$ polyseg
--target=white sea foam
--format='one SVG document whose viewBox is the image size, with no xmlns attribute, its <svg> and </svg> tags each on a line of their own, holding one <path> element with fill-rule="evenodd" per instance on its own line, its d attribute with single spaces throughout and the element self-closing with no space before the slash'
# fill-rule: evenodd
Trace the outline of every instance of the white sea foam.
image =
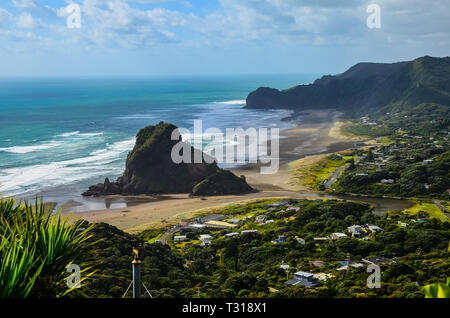
<svg viewBox="0 0 450 318">
<path fill-rule="evenodd" d="M 104 149 L 92 152 L 89 156 L 68 160 L 36 165 L 6 169 L 3 169 L 0 174 L 0 191 L 14 195 L 42 190 L 43 188 L 61 186 L 98 176 L 118 174 L 123 170 L 123 167 L 116 167 L 109 164 L 123 158 L 123 153 L 129 151 L 133 146 L 135 142 L 134 138 L 113 143 Z"/>
<path fill-rule="evenodd" d="M 231 100 L 229 101 L 215 102 L 215 104 L 219 104 L 232 105 L 242 105 L 246 104 L 246 100 Z"/>
<path fill-rule="evenodd" d="M 80 131 L 75 131 L 73 132 L 69 132 L 61 134 L 60 134 L 54 137 L 68 137 L 80 134 Z"/>
<path fill-rule="evenodd" d="M 52 142 L 48 143 L 39 145 L 23 146 L 16 146 L 5 148 L 0 148 L 0 151 L 19 154 L 24 154 L 38 151 L 50 149 L 61 145 L 61 143 L 57 142 Z"/>
<path fill-rule="evenodd" d="M 69 132 L 61 134 L 60 134 L 54 137 L 62 137 L 62 138 L 78 136 L 96 136 L 103 135 L 103 132 L 93 133 L 82 133 L 79 131 L 75 131 L 73 132 Z"/>
</svg>

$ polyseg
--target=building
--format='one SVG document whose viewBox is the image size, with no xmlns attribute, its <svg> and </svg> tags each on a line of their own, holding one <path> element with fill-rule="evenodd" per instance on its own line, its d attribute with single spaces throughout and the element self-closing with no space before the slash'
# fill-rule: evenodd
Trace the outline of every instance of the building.
<svg viewBox="0 0 450 318">
<path fill-rule="evenodd" d="M 208 240 L 212 239 L 212 236 L 208 234 L 203 234 L 199 236 L 199 238 L 201 241 Z"/>
<path fill-rule="evenodd" d="M 286 237 L 283 235 L 278 235 L 280 236 L 276 239 L 274 239 L 276 240 L 271 242 L 275 244 L 285 243 L 286 241 Z"/>
<path fill-rule="evenodd" d="M 332 233 L 330 236 L 331 239 L 333 240 L 337 240 L 344 237 L 347 237 L 347 235 L 343 233 Z"/>
<path fill-rule="evenodd" d="M 237 226 L 235 224 L 231 224 L 227 222 L 220 221 L 216 221 L 212 220 L 214 221 L 209 221 L 205 222 L 205 226 L 209 228 L 223 229 L 235 227 Z"/>
<path fill-rule="evenodd" d="M 180 235 L 178 236 L 174 236 L 173 241 L 176 242 L 182 242 L 186 240 L 187 238 L 187 236 L 185 235 Z"/>
<path fill-rule="evenodd" d="M 382 179 L 380 182 L 383 184 L 392 184 L 394 183 L 394 179 Z"/>
<path fill-rule="evenodd" d="M 233 233 L 229 233 L 225 234 L 225 238 L 229 238 L 234 237 L 239 235 L 239 233 L 235 232 L 231 232 Z"/>
<path fill-rule="evenodd" d="M 250 234 L 257 234 L 259 233 L 258 230 L 242 230 L 241 233 L 241 235 Z"/>
<path fill-rule="evenodd" d="M 316 287 L 321 285 L 321 283 L 314 278 L 314 274 L 306 272 L 300 271 L 295 273 L 294 274 L 294 278 L 287 281 L 284 283 L 287 285 L 295 286 L 296 285 L 302 285 L 309 288 L 310 287 Z"/>
<path fill-rule="evenodd" d="M 328 237 L 315 237 L 314 240 L 315 242 L 320 243 L 326 242 L 332 240 Z"/>
<path fill-rule="evenodd" d="M 208 234 L 204 234 L 199 236 L 199 240 L 202 242 L 201 245 L 201 246 L 205 246 L 210 244 L 211 242 L 212 236 Z"/>
<path fill-rule="evenodd" d="M 324 262 L 319 260 L 315 260 L 317 261 L 309 261 L 310 266 L 311 265 L 314 265 L 316 267 L 322 267 L 324 266 Z"/>
<path fill-rule="evenodd" d="M 295 238 L 299 244 L 305 245 L 306 243 L 306 242 L 303 238 L 299 238 L 297 235 Z"/>
<path fill-rule="evenodd" d="M 326 273 L 317 273 L 313 275 L 314 278 L 320 281 L 324 281 L 333 277 L 334 277 L 334 275 Z"/>
<path fill-rule="evenodd" d="M 242 221 L 239 219 L 233 218 L 228 221 L 228 222 L 232 224 L 238 224 Z"/>
<path fill-rule="evenodd" d="M 371 232 L 376 233 L 383 232 L 383 228 L 382 230 L 380 227 L 373 225 L 368 225 L 368 228 Z"/>
<path fill-rule="evenodd" d="M 285 210 L 288 211 L 293 211 L 297 212 L 300 211 L 301 208 L 299 207 L 289 207 Z"/>
<path fill-rule="evenodd" d="M 348 231 L 352 236 L 353 237 L 359 238 L 363 236 L 364 234 L 363 228 L 359 225 L 354 225 L 347 228 Z"/>
<path fill-rule="evenodd" d="M 265 223 L 267 219 L 267 216 L 265 215 L 258 215 L 255 220 L 256 223 L 261 224 Z"/>
<path fill-rule="evenodd" d="M 433 160 L 431 159 L 426 159 L 428 160 L 423 160 L 423 165 L 429 165 L 433 163 Z"/>
</svg>

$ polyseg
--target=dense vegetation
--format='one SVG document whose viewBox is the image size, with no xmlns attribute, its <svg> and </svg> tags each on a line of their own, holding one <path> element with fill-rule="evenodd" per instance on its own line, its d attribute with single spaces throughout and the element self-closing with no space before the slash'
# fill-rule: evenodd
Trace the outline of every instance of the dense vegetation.
<svg viewBox="0 0 450 318">
<path fill-rule="evenodd" d="M 137 246 L 143 253 L 143 281 L 154 297 L 235 297 L 425 297 L 421 286 L 430 283 L 444 282 L 450 275 L 450 265 L 448 248 L 450 237 L 450 223 L 431 218 L 425 223 L 414 223 L 408 214 L 398 211 L 379 217 L 373 214 L 369 205 L 334 200 L 322 201 L 301 200 L 291 204 L 272 209 L 267 206 L 270 201 L 228 207 L 212 212 L 224 214 L 227 221 L 231 217 L 243 220 L 238 226 L 229 230 L 204 230 L 188 233 L 188 242 L 174 242 L 170 240 L 168 245 L 146 243 L 166 230 L 152 230 L 141 233 L 138 237 L 124 233 L 109 225 L 99 224 L 94 227 L 95 238 L 105 238 L 95 249 L 96 258 L 102 261 L 99 265 L 100 273 L 85 292 L 90 296 L 121 297 L 131 280 L 131 248 Z M 381 264 L 383 286 L 379 289 L 369 289 L 366 285 L 367 275 L 365 267 L 353 268 L 347 271 L 337 271 L 339 261 L 345 261 L 349 255 L 355 263 L 372 256 L 381 256 L 397 259 L 397 263 Z M 320 287 L 286 286 L 287 273 L 281 268 L 281 264 L 291 265 L 290 278 L 296 270 L 326 273 L 331 275 Z M 350 237 L 318 243 L 314 241 L 314 237 L 327 236 L 335 232 L 345 232 L 348 226 L 367 223 L 377 225 L 384 229 L 382 233 L 368 235 L 365 240 Z M 231 231 L 239 232 L 246 229 L 258 229 L 259 233 L 255 236 L 242 235 L 232 238 L 225 238 L 224 234 Z M 254 216 L 264 214 L 275 222 L 259 225 L 254 222 Z M 209 233 L 213 238 L 210 245 L 201 246 L 197 236 Z M 324 261 L 324 266 L 319 268 L 308 263 L 314 260 Z M 285 235 L 286 242 L 276 244 L 272 242 L 280 235 Z M 305 244 L 299 244 L 296 238 L 304 238 Z M 424 218 L 428 215 L 423 212 L 418 217 Z M 406 227 L 400 226 L 399 222 L 408 223 Z"/>
</svg>

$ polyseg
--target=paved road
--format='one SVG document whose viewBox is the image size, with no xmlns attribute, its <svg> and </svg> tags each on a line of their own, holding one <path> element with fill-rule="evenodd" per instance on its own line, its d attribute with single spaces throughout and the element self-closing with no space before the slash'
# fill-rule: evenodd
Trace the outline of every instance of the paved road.
<svg viewBox="0 0 450 318">
<path fill-rule="evenodd" d="M 345 167 L 339 168 L 334 171 L 333 172 L 328 179 L 324 184 L 324 185 L 326 189 L 330 189 L 330 188 L 334 182 L 335 182 L 342 172 L 342 171 L 346 169 L 349 165 L 348 165 L 343 166 Z"/>
<path fill-rule="evenodd" d="M 448 217 L 446 218 L 450 218 L 450 214 L 446 209 L 446 208 L 441 205 L 440 202 L 441 201 L 435 200 L 433 201 L 436 206 Z"/>
<path fill-rule="evenodd" d="M 171 235 L 177 231 L 177 226 L 175 226 L 173 227 L 163 234 L 163 235 L 160 240 L 163 245 L 166 245 L 168 240 Z"/>
</svg>

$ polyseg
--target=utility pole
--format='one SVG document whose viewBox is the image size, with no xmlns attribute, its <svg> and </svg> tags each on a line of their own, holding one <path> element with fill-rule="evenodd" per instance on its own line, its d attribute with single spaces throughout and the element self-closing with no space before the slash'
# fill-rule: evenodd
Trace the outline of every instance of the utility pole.
<svg viewBox="0 0 450 318">
<path fill-rule="evenodd" d="M 140 298 L 141 296 L 141 262 L 139 258 L 139 253 L 137 249 L 133 249 L 133 256 L 134 258 L 132 262 L 133 282 L 133 298 Z"/>
</svg>

